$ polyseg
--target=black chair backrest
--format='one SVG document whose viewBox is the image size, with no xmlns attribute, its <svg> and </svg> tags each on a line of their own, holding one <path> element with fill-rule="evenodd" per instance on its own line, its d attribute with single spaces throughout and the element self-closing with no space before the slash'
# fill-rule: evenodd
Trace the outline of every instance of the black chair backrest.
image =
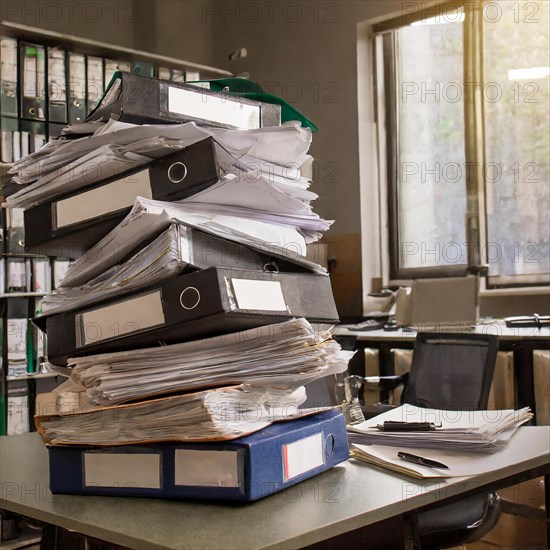
<svg viewBox="0 0 550 550">
<path fill-rule="evenodd" d="M 473 410 L 486 409 L 495 366 L 498 347 L 498 337 L 491 335 L 436 333 L 419 333 L 416 339 L 410 373 L 402 395 L 402 403 L 407 403 L 422 407 L 437 408 L 448 410 Z"/>
</svg>

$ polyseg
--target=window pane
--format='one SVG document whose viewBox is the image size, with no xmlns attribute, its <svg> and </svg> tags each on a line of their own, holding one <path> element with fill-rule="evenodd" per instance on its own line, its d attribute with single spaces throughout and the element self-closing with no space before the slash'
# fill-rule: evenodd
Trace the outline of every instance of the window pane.
<svg viewBox="0 0 550 550">
<path fill-rule="evenodd" d="M 488 242 L 486 258 L 490 265 L 490 276 L 534 275 L 549 273 L 549 237 L 550 227 L 549 178 L 550 136 L 549 57 L 549 1 L 518 2 L 518 0 L 500 2 L 484 15 L 484 83 L 483 96 L 485 116 L 485 132 Z"/>
<path fill-rule="evenodd" d="M 456 13 L 454 18 L 446 17 L 396 30 L 397 48 L 397 87 L 399 96 L 397 102 L 397 159 L 398 212 L 400 268 L 424 268 L 436 266 L 463 265 L 467 263 L 466 231 L 466 172 L 465 167 L 463 85 L 463 25 Z"/>
</svg>

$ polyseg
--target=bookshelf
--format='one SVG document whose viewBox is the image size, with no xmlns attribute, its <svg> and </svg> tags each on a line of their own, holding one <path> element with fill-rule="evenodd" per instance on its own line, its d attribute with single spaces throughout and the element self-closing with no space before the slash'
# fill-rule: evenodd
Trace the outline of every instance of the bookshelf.
<svg viewBox="0 0 550 550">
<path fill-rule="evenodd" d="M 1 21 L 0 27 L 1 64 L 0 69 L 0 203 L 15 189 L 6 172 L 12 164 L 24 156 L 37 150 L 50 139 L 59 137 L 64 126 L 82 121 L 100 99 L 115 70 L 124 70 L 175 81 L 183 81 L 230 76 L 230 71 L 156 54 L 102 43 L 92 40 L 9 22 Z M 44 336 L 30 321 L 39 311 L 41 298 L 58 285 L 68 264 L 68 260 L 29 254 L 25 251 L 23 213 L 20 209 L 0 210 L 0 362 L 0 435 L 33 430 L 34 397 L 43 391 L 50 391 L 63 377 L 48 371 Z"/>
</svg>

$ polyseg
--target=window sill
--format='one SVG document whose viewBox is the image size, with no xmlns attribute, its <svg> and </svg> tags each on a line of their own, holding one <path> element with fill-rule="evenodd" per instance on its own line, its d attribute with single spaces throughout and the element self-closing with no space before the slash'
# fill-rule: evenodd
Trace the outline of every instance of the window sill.
<svg viewBox="0 0 550 550">
<path fill-rule="evenodd" d="M 537 287 L 523 287 L 511 288 L 489 289 L 480 290 L 479 297 L 497 297 L 501 296 L 505 297 L 510 296 L 529 296 L 533 295 L 548 296 L 550 295 L 550 287 L 546 286 L 541 286 Z"/>
</svg>

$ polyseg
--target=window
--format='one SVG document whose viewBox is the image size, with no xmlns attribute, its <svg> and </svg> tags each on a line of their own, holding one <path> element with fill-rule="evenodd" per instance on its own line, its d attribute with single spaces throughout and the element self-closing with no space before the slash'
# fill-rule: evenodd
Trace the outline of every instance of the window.
<svg viewBox="0 0 550 550">
<path fill-rule="evenodd" d="M 550 148 L 550 39 L 550 1 L 480 1 L 449 2 L 421 11 L 422 3 L 409 2 L 401 17 L 374 26 L 375 92 L 380 173 L 387 197 L 388 258 L 388 278 L 395 281 L 416 277 L 458 274 L 481 269 L 487 271 L 487 287 L 496 287 L 548 283 L 550 271 L 550 193 L 549 170 Z"/>
</svg>

